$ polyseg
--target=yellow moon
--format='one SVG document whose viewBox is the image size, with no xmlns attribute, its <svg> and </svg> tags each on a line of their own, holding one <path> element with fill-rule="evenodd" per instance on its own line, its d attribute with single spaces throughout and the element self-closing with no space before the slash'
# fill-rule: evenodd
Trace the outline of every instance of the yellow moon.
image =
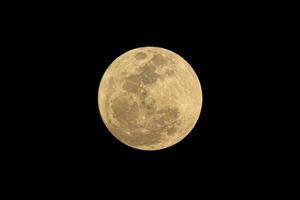
<svg viewBox="0 0 300 200">
<path fill-rule="evenodd" d="M 199 117 L 202 105 L 202 91 L 199 79 L 191 66 L 181 57 L 177 54 L 167 49 L 156 47 L 142 47 L 128 51 L 121 55 L 112 62 L 105 72 L 101 80 L 98 95 L 98 103 L 101 117 L 104 123 L 113 136 L 123 143 L 131 147 L 142 150 L 160 150 L 172 146 L 180 141 L 188 135 L 195 125 Z"/>
</svg>

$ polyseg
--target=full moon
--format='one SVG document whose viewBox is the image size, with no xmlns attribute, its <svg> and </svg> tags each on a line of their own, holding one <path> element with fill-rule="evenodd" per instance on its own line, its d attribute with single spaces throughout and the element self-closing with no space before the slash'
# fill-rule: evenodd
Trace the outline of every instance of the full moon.
<svg viewBox="0 0 300 200">
<path fill-rule="evenodd" d="M 114 137 L 123 143 L 133 148 L 143 150 L 158 150 L 166 148 L 176 144 L 188 135 L 195 125 L 199 117 L 202 105 L 202 91 L 199 79 L 191 66 L 179 55 L 167 49 L 156 47 L 141 47 L 126 52 L 114 60 L 107 69 L 101 79 L 98 95 L 98 103 L 101 117 L 105 125 Z"/>
</svg>

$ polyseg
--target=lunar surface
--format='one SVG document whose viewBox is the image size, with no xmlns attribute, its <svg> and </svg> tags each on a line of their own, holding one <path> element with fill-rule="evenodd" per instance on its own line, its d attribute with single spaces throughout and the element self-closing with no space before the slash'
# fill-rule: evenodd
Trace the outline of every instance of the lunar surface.
<svg viewBox="0 0 300 200">
<path fill-rule="evenodd" d="M 171 51 L 163 48 L 153 47 L 141 47 L 129 51 L 116 58 L 106 70 L 101 80 L 99 89 L 98 98 L 99 108 L 102 119 L 109 130 L 119 141 L 131 147 L 142 150 L 157 150 L 169 147 L 177 143 L 189 134 L 195 125 L 199 117 L 202 104 L 202 92 L 200 83 L 196 74 L 192 68 L 182 57 Z"/>
</svg>

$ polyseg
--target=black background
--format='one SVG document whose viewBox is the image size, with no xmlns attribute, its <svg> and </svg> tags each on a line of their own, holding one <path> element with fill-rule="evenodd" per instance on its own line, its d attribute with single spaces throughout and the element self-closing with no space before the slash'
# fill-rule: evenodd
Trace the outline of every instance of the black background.
<svg viewBox="0 0 300 200">
<path fill-rule="evenodd" d="M 205 22 L 194 20 L 192 26 L 188 24 L 188 18 L 183 22 L 171 19 L 164 21 L 155 18 L 142 23 L 133 17 L 132 21 L 125 20 L 118 23 L 111 21 L 104 23 L 100 22 L 72 24 L 58 41 L 63 43 L 56 47 L 60 53 L 65 63 L 59 63 L 55 68 L 53 80 L 56 88 L 53 95 L 55 103 L 51 106 L 56 112 L 53 116 L 54 121 L 59 122 L 59 126 L 54 126 L 54 136 L 50 136 L 59 143 L 63 154 L 67 154 L 61 159 L 71 159 L 70 162 L 75 161 L 77 165 L 93 169 L 100 173 L 110 174 L 135 174 L 137 178 L 141 175 L 151 178 L 152 173 L 159 173 L 155 176 L 161 177 L 165 174 L 178 173 L 185 176 L 191 172 L 191 176 L 198 176 L 206 171 L 225 169 L 227 164 L 232 164 L 242 160 L 245 152 L 243 146 L 247 144 L 245 134 L 240 127 L 242 122 L 238 115 L 241 110 L 245 109 L 238 100 L 243 96 L 243 91 L 236 91 L 237 80 L 242 78 L 234 75 L 245 70 L 236 65 L 240 60 L 239 44 L 234 29 L 228 33 L 229 25 L 215 27 L 217 22 L 211 21 Z M 194 129 L 188 137 L 175 146 L 156 152 L 146 152 L 132 149 L 122 144 L 111 135 L 101 120 L 98 109 L 97 98 L 99 83 L 104 72 L 109 65 L 116 57 L 129 50 L 140 46 L 157 46 L 169 49 L 184 57 L 194 68 L 201 82 L 203 90 L 203 107 L 200 118 Z M 58 155 L 62 154 L 55 151 Z"/>
<path fill-rule="evenodd" d="M 187 186 L 193 182 L 206 185 L 218 183 L 226 184 L 232 181 L 237 182 L 257 176 L 257 171 L 264 170 L 262 164 L 268 157 L 262 146 L 266 138 L 259 133 L 265 130 L 256 126 L 264 123 L 261 119 L 263 112 L 258 110 L 258 102 L 265 104 L 264 100 L 259 96 L 265 92 L 263 85 L 257 87 L 263 71 L 261 58 L 265 45 L 260 41 L 268 36 L 263 30 L 265 23 L 259 23 L 245 9 L 237 10 L 228 9 L 221 6 L 206 7 L 197 5 L 193 6 L 177 5 L 179 7 L 157 7 L 153 5 L 145 9 L 125 9 L 118 3 L 118 9 L 100 6 L 95 10 L 66 7 L 47 10 L 40 9 L 37 13 L 32 14 L 28 13 L 29 17 L 19 19 L 21 36 L 17 32 L 15 37 L 21 37 L 21 52 L 26 52 L 24 59 L 26 71 L 32 74 L 27 80 L 26 91 L 21 94 L 28 106 L 23 117 L 31 122 L 23 125 L 30 128 L 29 134 L 21 137 L 29 141 L 24 149 L 18 153 L 26 157 L 22 162 L 43 182 L 53 180 L 58 184 L 102 184 L 122 187 L 132 182 L 143 185 L 155 182 L 158 189 L 173 185 Z M 183 140 L 174 146 L 158 151 L 142 151 L 131 148 L 121 143 L 110 134 L 101 119 L 98 108 L 98 89 L 102 75 L 111 62 L 117 57 L 128 50 L 143 46 L 157 46 L 172 50 L 180 55 L 190 63 L 199 77 L 203 92 L 203 104 L 199 120 L 190 134 Z"/>
</svg>

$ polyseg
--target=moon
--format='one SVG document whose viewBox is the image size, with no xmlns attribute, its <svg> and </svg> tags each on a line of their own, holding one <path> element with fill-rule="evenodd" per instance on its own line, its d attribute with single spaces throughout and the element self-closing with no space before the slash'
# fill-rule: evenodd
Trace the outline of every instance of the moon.
<svg viewBox="0 0 300 200">
<path fill-rule="evenodd" d="M 176 144 L 188 135 L 191 131 L 199 118 L 202 105 L 202 91 L 200 82 L 195 72 L 188 62 L 184 60 L 181 56 L 169 50 L 158 47 L 140 47 L 128 51 L 121 55 L 112 62 L 103 75 L 100 84 L 98 94 L 98 104 L 101 117 L 105 125 L 112 135 L 121 142 L 133 148 L 141 150 L 158 150 L 166 148 Z"/>
</svg>

